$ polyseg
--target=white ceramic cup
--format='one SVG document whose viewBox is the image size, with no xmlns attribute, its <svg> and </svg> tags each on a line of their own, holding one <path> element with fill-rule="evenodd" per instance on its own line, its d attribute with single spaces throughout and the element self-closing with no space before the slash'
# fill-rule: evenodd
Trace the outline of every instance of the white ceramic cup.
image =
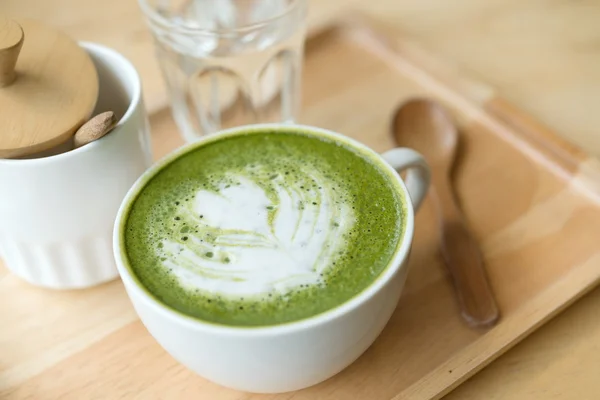
<svg viewBox="0 0 600 400">
<path fill-rule="evenodd" d="M 57 289 L 83 288 L 116 278 L 118 274 L 112 254 L 112 229 L 119 206 L 128 189 L 152 163 L 147 116 L 143 104 L 140 79 L 134 67 L 123 56 L 108 48 L 93 43 L 81 43 L 82 47 L 89 53 L 98 71 L 99 85 L 99 96 L 94 113 L 112 110 L 120 120 L 114 130 L 101 139 L 77 149 L 41 158 L 23 159 L 0 159 L 0 256 L 10 271 L 32 284 Z"/>
<path fill-rule="evenodd" d="M 414 211 L 422 202 L 429 184 L 429 170 L 423 158 L 414 150 L 403 148 L 393 149 L 381 156 L 367 147 L 342 135 L 319 128 L 294 125 L 268 124 L 230 129 L 201 139 L 179 149 L 162 159 L 141 177 L 126 196 L 116 221 L 114 235 L 115 258 L 129 297 L 146 328 L 165 350 L 181 363 L 202 376 L 218 384 L 243 391 L 270 393 L 296 390 L 316 384 L 336 374 L 353 362 L 371 345 L 387 323 L 395 308 L 405 281 L 407 270 L 406 266 L 414 229 Z M 235 327 L 208 323 L 176 312 L 154 298 L 142 287 L 124 258 L 123 233 L 128 205 L 145 185 L 161 168 L 180 156 L 210 141 L 241 131 L 264 128 L 274 135 L 279 131 L 299 129 L 312 132 L 348 144 L 365 152 L 383 165 L 407 205 L 405 232 L 389 265 L 371 285 L 355 297 L 335 308 L 310 318 L 285 324 L 266 327 Z M 406 184 L 397 172 L 406 170 Z"/>
</svg>

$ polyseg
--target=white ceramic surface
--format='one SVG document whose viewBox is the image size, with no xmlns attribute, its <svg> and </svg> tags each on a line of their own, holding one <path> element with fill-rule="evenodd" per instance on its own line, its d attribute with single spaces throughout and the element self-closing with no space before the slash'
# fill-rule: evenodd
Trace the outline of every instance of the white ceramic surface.
<svg viewBox="0 0 600 400">
<path fill-rule="evenodd" d="M 248 392 L 284 392 L 308 387 L 335 375 L 354 361 L 372 344 L 387 323 L 397 304 L 407 273 L 406 265 L 414 230 L 414 211 L 422 202 L 429 184 L 429 170 L 421 155 L 409 149 L 393 149 L 382 157 L 358 142 L 332 132 L 317 128 L 274 124 L 236 128 L 221 132 L 180 148 L 156 164 L 139 179 L 125 198 L 116 221 L 114 235 L 115 259 L 128 294 L 140 318 L 153 337 L 177 360 L 200 375 L 221 385 Z M 181 314 L 162 304 L 142 288 L 124 260 L 121 230 L 128 204 L 151 177 L 165 165 L 182 154 L 208 141 L 218 140 L 225 135 L 265 126 L 270 131 L 301 128 L 343 141 L 359 148 L 379 160 L 396 182 L 395 186 L 405 199 L 412 198 L 407 203 L 406 232 L 389 266 L 370 287 L 345 303 L 322 314 L 300 321 L 270 327 L 246 328 L 211 324 Z M 407 168 L 407 185 L 393 168 L 399 171 Z"/>
<path fill-rule="evenodd" d="M 10 160 L 0 159 L 0 256 L 11 271 L 32 284 L 57 289 L 83 288 L 113 279 L 118 275 L 112 254 L 112 228 L 120 204 L 128 189 L 152 162 L 147 118 L 143 104 L 140 79 L 134 67 L 123 57 L 111 49 L 91 43 L 80 43 L 90 55 L 98 71 L 100 91 L 95 113 L 110 110 L 115 112 L 120 121 L 112 132 L 97 141 L 72 151 L 43 158 Z"/>
</svg>

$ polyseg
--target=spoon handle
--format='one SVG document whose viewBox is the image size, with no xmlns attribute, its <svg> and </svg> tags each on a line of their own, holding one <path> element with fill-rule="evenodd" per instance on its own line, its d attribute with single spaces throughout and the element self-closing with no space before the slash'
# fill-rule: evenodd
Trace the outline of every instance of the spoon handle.
<svg viewBox="0 0 600 400">
<path fill-rule="evenodd" d="M 441 228 L 441 251 L 453 280 L 457 294 L 459 304 L 463 317 L 471 327 L 485 327 L 493 325 L 499 319 L 499 310 L 487 278 L 480 251 L 457 205 L 448 180 L 439 178 L 434 180 L 432 194 L 435 199 L 440 216 Z"/>
</svg>

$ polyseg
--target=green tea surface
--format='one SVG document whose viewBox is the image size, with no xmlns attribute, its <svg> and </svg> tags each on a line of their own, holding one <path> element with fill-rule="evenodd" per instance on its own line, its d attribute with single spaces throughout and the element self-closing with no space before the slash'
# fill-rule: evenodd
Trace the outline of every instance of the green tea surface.
<svg viewBox="0 0 600 400">
<path fill-rule="evenodd" d="M 362 292 L 385 270 L 396 251 L 404 231 L 405 207 L 396 183 L 373 157 L 349 145 L 341 145 L 326 138 L 298 130 L 285 133 L 253 131 L 208 142 L 181 156 L 161 169 L 147 184 L 132 202 L 124 228 L 125 253 L 130 267 L 142 285 L 157 299 L 172 309 L 207 322 L 225 325 L 244 326 L 274 325 L 304 319 L 336 307 Z"/>
</svg>

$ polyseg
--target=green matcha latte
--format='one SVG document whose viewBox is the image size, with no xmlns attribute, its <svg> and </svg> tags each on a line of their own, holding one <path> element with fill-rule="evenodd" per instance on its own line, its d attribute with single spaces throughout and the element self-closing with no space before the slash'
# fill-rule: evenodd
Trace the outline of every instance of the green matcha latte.
<svg viewBox="0 0 600 400">
<path fill-rule="evenodd" d="M 174 310 L 207 322 L 236 326 L 260 326 L 281 324 L 307 318 L 339 306 L 370 286 L 389 264 L 402 239 L 406 210 L 398 184 L 379 160 L 352 145 L 319 134 L 287 128 L 276 133 L 263 130 L 251 130 L 206 141 L 162 167 L 132 199 L 123 227 L 125 259 L 142 286 L 158 300 Z"/>
</svg>

